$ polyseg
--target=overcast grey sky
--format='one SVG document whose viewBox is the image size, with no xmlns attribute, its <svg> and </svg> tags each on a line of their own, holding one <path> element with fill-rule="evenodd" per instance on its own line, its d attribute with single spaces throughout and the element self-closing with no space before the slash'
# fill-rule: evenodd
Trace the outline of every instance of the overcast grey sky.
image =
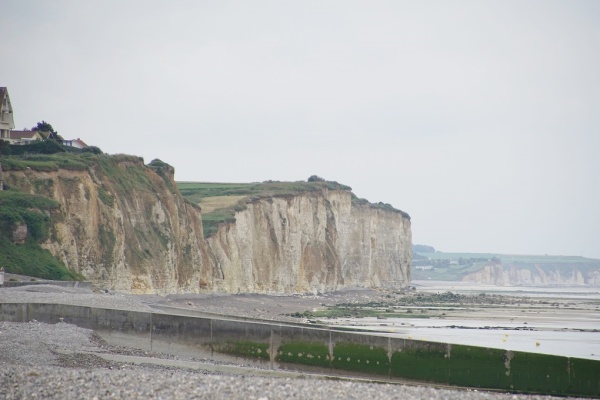
<svg viewBox="0 0 600 400">
<path fill-rule="evenodd" d="M 314 174 L 350 185 L 359 197 L 385 202 L 412 214 L 413 242 L 432 245 L 443 251 L 458 251 L 579 255 L 600 258 L 600 1 L 482 1 L 120 1 L 66 0 L 62 1 L 0 0 L 0 86 L 8 86 L 18 130 L 46 119 L 64 138 L 79 138 L 108 152 L 142 155 L 147 163 L 157 157 L 175 166 L 177 181 L 248 182 L 270 180 L 303 180 Z"/>
</svg>

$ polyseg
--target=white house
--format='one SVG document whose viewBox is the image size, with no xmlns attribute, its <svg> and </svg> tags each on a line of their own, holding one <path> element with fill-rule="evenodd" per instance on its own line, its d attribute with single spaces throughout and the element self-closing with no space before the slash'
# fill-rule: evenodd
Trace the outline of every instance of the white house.
<svg viewBox="0 0 600 400">
<path fill-rule="evenodd" d="M 10 133 L 9 138 L 4 140 L 8 140 L 12 144 L 29 144 L 35 141 L 46 139 L 41 133 L 37 131 L 25 130 L 22 131 L 18 130 L 12 130 Z"/>
<path fill-rule="evenodd" d="M 79 138 L 76 139 L 66 140 L 64 140 L 62 144 L 66 146 L 69 146 L 81 149 L 89 146 Z"/>
<path fill-rule="evenodd" d="M 12 129 L 15 127 L 14 122 L 12 104 L 11 104 L 9 95 L 6 87 L 0 87 L 0 139 L 9 140 Z"/>
</svg>

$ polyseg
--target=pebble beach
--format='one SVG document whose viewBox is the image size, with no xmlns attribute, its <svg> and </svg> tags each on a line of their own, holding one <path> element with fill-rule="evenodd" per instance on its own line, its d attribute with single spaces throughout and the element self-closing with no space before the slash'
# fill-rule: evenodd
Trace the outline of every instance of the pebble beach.
<svg viewBox="0 0 600 400">
<path fill-rule="evenodd" d="M 65 323 L 49 324 L 33 321 L 18 323 L 0 321 L 0 398 L 7 399 L 270 399 L 487 399 L 553 399 L 549 396 L 528 395 L 442 388 L 423 385 L 381 383 L 355 379 L 327 379 L 313 374 L 272 371 L 249 366 L 205 360 L 176 358 L 171 355 L 148 353 L 135 349 L 111 345 L 102 340 L 95 332 Z M 111 293 L 95 293 L 88 289 L 68 288 L 49 285 L 0 288 L 0 303 L 51 302 L 144 311 L 150 310 L 150 297 Z"/>
</svg>

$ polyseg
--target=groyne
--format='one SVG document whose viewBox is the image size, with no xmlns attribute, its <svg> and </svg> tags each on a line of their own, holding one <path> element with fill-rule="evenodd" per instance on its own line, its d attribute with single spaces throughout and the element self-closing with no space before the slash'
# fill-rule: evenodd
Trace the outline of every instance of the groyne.
<svg viewBox="0 0 600 400">
<path fill-rule="evenodd" d="M 137 348 L 172 353 L 183 351 L 205 355 L 238 357 L 274 368 L 303 369 L 327 372 L 335 370 L 370 376 L 380 379 L 403 379 L 447 385 L 528 393 L 577 396 L 600 397 L 600 361 L 523 352 L 395 338 L 370 333 L 340 330 L 327 327 L 260 321 L 239 320 L 212 316 L 202 317 L 169 313 L 132 311 L 58 304 L 26 303 L 2 303 L 0 307 L 0 320 L 19 322 L 34 320 L 49 323 L 63 321 L 120 338 L 129 345 Z"/>
</svg>

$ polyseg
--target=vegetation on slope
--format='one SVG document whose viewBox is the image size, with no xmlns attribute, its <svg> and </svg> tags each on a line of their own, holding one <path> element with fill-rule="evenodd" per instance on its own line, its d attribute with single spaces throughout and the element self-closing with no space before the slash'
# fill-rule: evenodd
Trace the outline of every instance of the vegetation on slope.
<svg viewBox="0 0 600 400">
<path fill-rule="evenodd" d="M 11 146 L 0 140 L 0 164 L 4 172 L 29 170 L 43 172 L 57 171 L 63 169 L 74 171 L 94 171 L 95 175 L 109 181 L 111 190 L 102 183 L 98 183 L 99 198 L 105 205 L 112 207 L 119 196 L 128 195 L 133 190 L 152 190 L 152 184 L 145 169 L 150 168 L 159 174 L 173 191 L 177 190 L 172 181 L 172 167 L 158 160 L 153 160 L 149 166 L 144 166 L 144 160 L 140 157 L 125 155 L 106 155 L 96 148 L 86 151 L 62 146 L 53 141 L 43 141 L 28 145 Z M 44 196 L 36 196 L 21 192 L 9 185 L 5 190 L 0 192 L 0 265 L 8 272 L 48 279 L 65 280 L 82 279 L 82 276 L 67 269 L 63 263 L 39 245 L 49 238 L 53 223 L 50 211 L 58 209 L 60 204 Z M 12 232 L 20 224 L 26 224 L 28 231 L 26 243 L 17 244 L 13 242 Z M 36 193 L 49 194 L 54 183 L 52 179 L 41 179 L 36 182 Z M 105 235 L 110 239 L 111 231 Z"/>
<path fill-rule="evenodd" d="M 47 239 L 49 235 L 52 222 L 47 212 L 59 208 L 58 203 L 50 199 L 12 190 L 0 191 L 0 266 L 4 267 L 6 272 L 31 276 L 45 279 L 62 280 L 80 280 L 81 276 L 69 270 L 47 250 L 43 249 L 39 243 Z M 12 234 L 14 229 L 20 224 L 26 224 L 28 233 L 24 244 L 17 244 L 13 242 Z"/>
</svg>

